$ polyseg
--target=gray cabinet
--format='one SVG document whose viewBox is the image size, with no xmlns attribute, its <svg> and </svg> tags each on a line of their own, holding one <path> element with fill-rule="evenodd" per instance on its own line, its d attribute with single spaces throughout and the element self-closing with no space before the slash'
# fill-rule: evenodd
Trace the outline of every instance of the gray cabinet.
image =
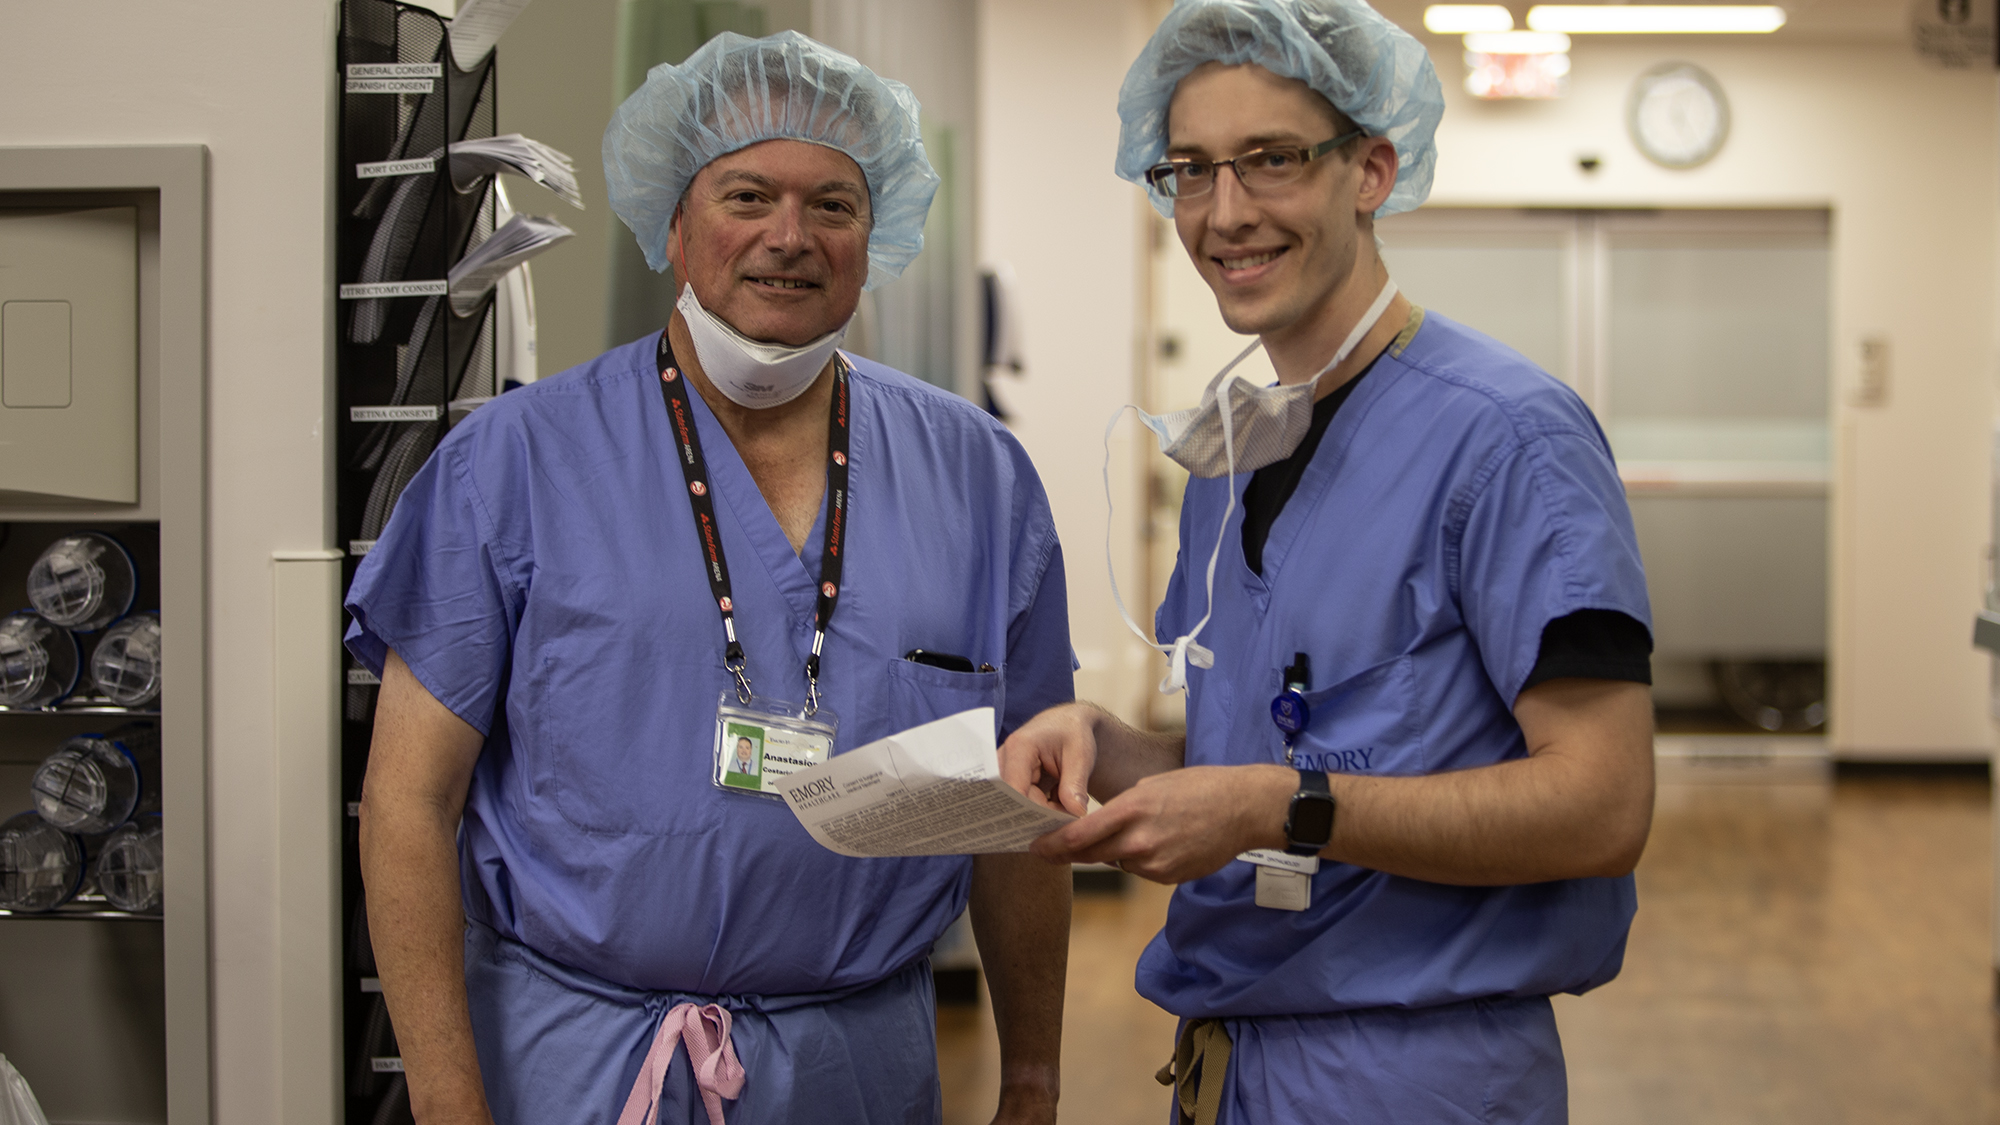
<svg viewBox="0 0 2000 1125">
<path fill-rule="evenodd" d="M 82 903 L 63 916 L 0 916 L 0 1049 L 27 1077 L 51 1122 L 200 1124 L 211 1119 L 207 760 L 204 372 L 206 153 L 201 146 L 125 146 L 93 148 L 0 148 L 0 263 L 6 262 L 9 229 L 56 241 L 84 232 L 66 271 L 1 270 L 0 355 L 0 438 L 20 432 L 34 453 L 21 471 L 0 451 L 0 611 L 26 606 L 23 578 L 40 547 L 68 528 L 103 528 L 134 540 L 163 621 L 165 687 L 156 709 L 164 737 L 160 772 L 165 846 L 165 901 L 158 917 L 121 916 L 101 903 Z M 46 713 L 0 713 L 0 813 L 27 808 L 27 782 L 35 764 L 67 736 L 124 720 L 117 710 L 73 700 Z M 121 239 L 130 238 L 130 291 L 123 310 L 101 290 Z"/>
</svg>

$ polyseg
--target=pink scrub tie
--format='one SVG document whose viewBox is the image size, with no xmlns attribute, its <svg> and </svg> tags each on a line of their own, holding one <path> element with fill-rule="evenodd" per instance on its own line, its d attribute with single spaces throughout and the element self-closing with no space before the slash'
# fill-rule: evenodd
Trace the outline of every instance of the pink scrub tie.
<svg viewBox="0 0 2000 1125">
<path fill-rule="evenodd" d="M 731 1014 L 715 1003 L 700 1007 L 686 1001 L 666 1011 L 617 1125 L 656 1125 L 663 1084 L 678 1045 L 684 1042 L 711 1125 L 723 1125 L 721 1098 L 737 1099 L 745 1083 L 745 1072 L 736 1055 L 730 1035 Z"/>
</svg>

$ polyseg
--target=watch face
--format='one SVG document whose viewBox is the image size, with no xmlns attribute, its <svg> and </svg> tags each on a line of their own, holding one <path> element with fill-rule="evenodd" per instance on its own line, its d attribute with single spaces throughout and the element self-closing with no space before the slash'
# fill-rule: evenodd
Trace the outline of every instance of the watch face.
<svg viewBox="0 0 2000 1125">
<path fill-rule="evenodd" d="M 1286 828 L 1288 838 L 1293 842 L 1323 846 L 1330 841 L 1334 811 L 1334 800 L 1329 796 L 1301 794 L 1294 798 L 1290 810 L 1290 818 Z"/>
<path fill-rule="evenodd" d="M 1668 168 L 1691 168 L 1707 162 L 1720 150 L 1729 132 L 1730 118 L 1727 99 L 1716 80 L 1694 64 L 1676 62 L 1654 67 L 1635 80 L 1628 109 L 1628 127 L 1635 145 L 1652 161 Z"/>
</svg>

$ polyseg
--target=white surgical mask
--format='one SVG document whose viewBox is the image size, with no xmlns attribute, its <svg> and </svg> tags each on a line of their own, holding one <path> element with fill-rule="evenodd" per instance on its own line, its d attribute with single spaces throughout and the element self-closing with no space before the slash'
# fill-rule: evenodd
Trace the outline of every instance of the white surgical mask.
<svg viewBox="0 0 2000 1125">
<path fill-rule="evenodd" d="M 1385 313 L 1398 290 L 1393 280 L 1387 283 L 1330 361 L 1308 381 L 1292 385 L 1258 386 L 1232 373 L 1236 367 L 1263 343 L 1255 340 L 1210 382 L 1197 406 L 1158 417 L 1138 410 L 1143 423 L 1157 435 L 1161 451 L 1197 477 L 1212 478 L 1260 469 L 1292 455 L 1309 429 L 1319 380 L 1344 362 Z M 1233 450 L 1225 447 L 1224 426 L 1234 424 Z"/>
<path fill-rule="evenodd" d="M 740 406 L 757 409 L 781 406 L 805 392 L 825 367 L 846 331 L 847 324 L 805 345 L 793 346 L 751 340 L 702 306 L 690 285 L 684 285 L 677 307 L 684 317 L 703 372 L 723 395 Z"/>
<path fill-rule="evenodd" d="M 1317 383 L 1342 364 L 1379 321 L 1399 290 L 1391 279 L 1354 327 L 1331 359 L 1314 377 L 1300 384 L 1259 387 L 1232 373 L 1262 342 L 1254 341 L 1209 383 L 1198 406 L 1163 416 L 1153 416 L 1133 405 L 1122 406 L 1106 428 L 1104 478 L 1108 510 L 1112 502 L 1110 479 L 1111 434 L 1126 409 L 1133 410 L 1157 437 L 1162 452 L 1198 477 L 1213 478 L 1259 469 L 1293 455 L 1310 427 Z M 1164 695 L 1185 689 L 1187 664 L 1211 668 L 1214 654 L 1195 640 L 1212 617 L 1215 575 L 1228 524 L 1237 502 L 1233 485 L 1205 573 L 1206 607 L 1203 615 L 1190 631 L 1166 646 L 1158 643 L 1136 623 L 1123 602 L 1111 564 L 1111 530 L 1107 519 L 1106 558 L 1115 602 L 1124 622 L 1143 642 L 1169 656 L 1170 668 L 1157 689 Z"/>
</svg>

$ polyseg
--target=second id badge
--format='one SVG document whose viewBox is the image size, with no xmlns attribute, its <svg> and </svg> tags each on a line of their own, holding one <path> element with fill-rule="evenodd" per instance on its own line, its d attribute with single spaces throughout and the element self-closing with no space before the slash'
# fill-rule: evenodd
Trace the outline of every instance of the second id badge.
<svg viewBox="0 0 2000 1125">
<path fill-rule="evenodd" d="M 1256 849 L 1241 854 L 1236 858 L 1256 865 L 1255 904 L 1261 907 L 1302 912 L 1310 906 L 1313 875 L 1319 870 L 1318 856 L 1299 857 L 1274 849 Z"/>
<path fill-rule="evenodd" d="M 738 703 L 733 692 L 721 692 L 717 712 L 712 781 L 715 786 L 728 791 L 781 798 L 779 785 L 786 776 L 827 762 L 832 756 L 838 718 L 824 707 L 808 718 L 801 706 L 774 700 L 757 699 L 746 705 Z"/>
</svg>

